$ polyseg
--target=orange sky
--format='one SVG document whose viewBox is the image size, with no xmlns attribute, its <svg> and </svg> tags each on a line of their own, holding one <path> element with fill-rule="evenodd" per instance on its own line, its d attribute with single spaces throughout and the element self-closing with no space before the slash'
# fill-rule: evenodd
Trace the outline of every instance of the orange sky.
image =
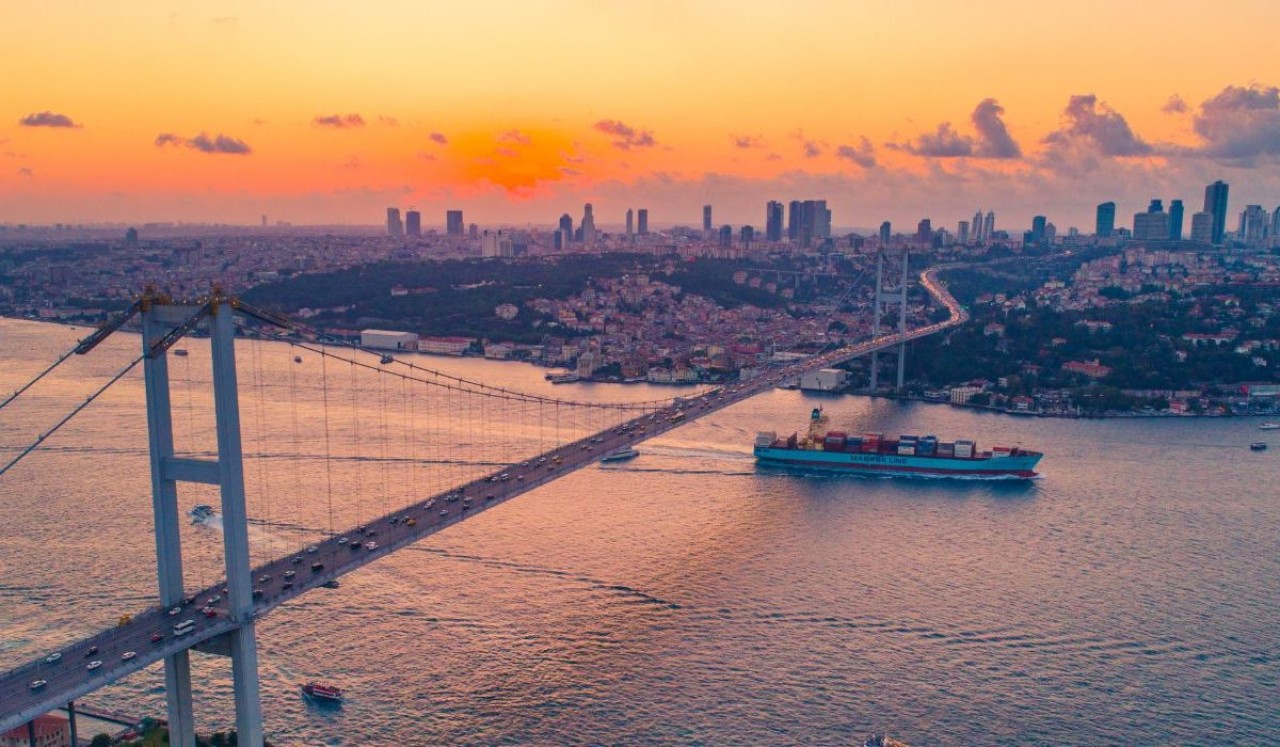
<svg viewBox="0 0 1280 747">
<path fill-rule="evenodd" d="M 297 223 L 377 223 L 388 204 L 423 209 L 427 224 L 441 223 L 446 207 L 466 209 L 468 222 L 544 224 L 593 200 L 601 223 L 618 223 L 626 206 L 649 207 L 655 223 L 696 222 L 705 201 L 717 206 L 717 221 L 761 223 L 766 199 L 827 198 L 838 226 L 929 218 L 943 226 L 990 207 L 1016 225 L 1041 211 L 1065 225 L 1088 225 L 1094 202 L 1115 199 L 1122 215 L 1142 208 L 1149 197 L 1182 198 L 1196 209 L 1205 183 L 1221 177 L 1232 184 L 1232 206 L 1280 203 L 1280 52 L 1273 40 L 1280 13 L 1275 0 L 1240 0 L 1207 10 L 1202 1 L 1029 3 L 1022 0 L 810 2 L 350 2 L 167 4 L 115 0 L 109 3 L 25 3 L 8 6 L 0 32 L 0 222 L 195 220 L 255 223 L 260 214 Z M 1008 132 L 1002 152 L 971 117 L 987 98 L 997 126 Z"/>
</svg>

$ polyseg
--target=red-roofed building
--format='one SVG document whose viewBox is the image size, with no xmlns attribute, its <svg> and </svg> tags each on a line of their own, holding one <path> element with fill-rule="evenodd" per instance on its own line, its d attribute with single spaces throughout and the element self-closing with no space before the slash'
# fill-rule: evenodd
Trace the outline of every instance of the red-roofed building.
<svg viewBox="0 0 1280 747">
<path fill-rule="evenodd" d="M 70 747 L 70 725 L 68 719 L 53 715 L 43 715 L 35 718 L 34 723 L 36 739 L 35 743 L 36 747 Z M 0 747 L 26 747 L 30 745 L 28 728 L 25 724 L 0 735 Z"/>
<path fill-rule="evenodd" d="M 1070 361 L 1063 364 L 1062 369 L 1069 372 L 1078 373 L 1092 379 L 1098 379 L 1103 378 L 1111 372 L 1111 368 L 1101 364 L 1099 360 L 1081 362 L 1077 361 Z"/>
</svg>

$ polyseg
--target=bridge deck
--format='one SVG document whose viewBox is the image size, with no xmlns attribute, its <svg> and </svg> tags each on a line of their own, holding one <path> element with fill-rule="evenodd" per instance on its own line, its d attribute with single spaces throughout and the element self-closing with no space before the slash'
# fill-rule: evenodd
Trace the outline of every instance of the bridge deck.
<svg viewBox="0 0 1280 747">
<path fill-rule="evenodd" d="M 314 544 L 303 552 L 278 558 L 253 569 L 254 588 L 263 592 L 255 601 L 253 616 L 258 618 L 283 603 L 417 541 L 626 448 L 775 387 L 808 372 L 935 333 L 967 321 L 967 314 L 933 277 L 938 267 L 920 276 L 926 290 L 949 309 L 950 317 L 945 321 L 836 350 L 766 371 L 757 377 L 684 399 L 675 404 L 497 471 L 369 522 L 361 533 L 354 529 Z M 238 627 L 239 622 L 228 617 L 227 595 L 220 584 L 199 591 L 176 614 L 155 607 L 133 614 L 133 620 L 63 647 L 54 662 L 41 657 L 0 675 L 0 734 L 186 648 L 209 641 Z M 190 632 L 175 636 L 174 624 L 189 620 L 195 624 Z M 214 615 L 206 616 L 199 611 L 215 596 L 222 598 L 211 605 Z M 92 660 L 102 664 L 92 671 L 86 668 Z M 47 683 L 35 689 L 31 683 L 42 680 Z M 126 652 L 135 652 L 128 660 L 122 658 Z M 156 632 L 164 637 L 153 643 Z"/>
</svg>

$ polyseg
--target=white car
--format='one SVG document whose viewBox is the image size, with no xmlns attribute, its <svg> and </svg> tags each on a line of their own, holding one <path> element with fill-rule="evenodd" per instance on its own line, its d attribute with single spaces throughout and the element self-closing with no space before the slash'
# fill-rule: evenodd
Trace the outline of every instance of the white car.
<svg viewBox="0 0 1280 747">
<path fill-rule="evenodd" d="M 55 652 L 46 657 L 45 661 L 48 663 L 53 663 L 58 661 L 62 658 L 62 654 L 59 652 Z"/>
<path fill-rule="evenodd" d="M 124 662 L 132 659 L 136 657 L 136 652 L 132 651 L 127 651 L 122 654 L 121 658 Z"/>
<path fill-rule="evenodd" d="M 364 543 L 367 550 L 373 550 L 377 549 L 378 545 L 377 541 L 369 541 Z"/>
<path fill-rule="evenodd" d="M 168 611 L 169 616 L 175 616 L 181 613 L 181 606 L 175 606 Z"/>
<path fill-rule="evenodd" d="M 316 553 L 319 549 L 317 545 L 311 545 L 306 548 L 307 553 Z"/>
<path fill-rule="evenodd" d="M 348 540 L 348 538 L 346 537 L 342 537 L 338 539 L 338 543 L 339 545 L 343 545 L 347 544 Z"/>
<path fill-rule="evenodd" d="M 42 679 L 38 679 L 31 682 L 29 686 L 31 690 L 38 690 L 43 688 L 47 683 L 47 681 Z"/>
<path fill-rule="evenodd" d="M 102 662 L 99 660 L 94 660 L 89 662 L 87 666 L 87 670 L 92 671 L 97 669 L 102 666 Z"/>
</svg>

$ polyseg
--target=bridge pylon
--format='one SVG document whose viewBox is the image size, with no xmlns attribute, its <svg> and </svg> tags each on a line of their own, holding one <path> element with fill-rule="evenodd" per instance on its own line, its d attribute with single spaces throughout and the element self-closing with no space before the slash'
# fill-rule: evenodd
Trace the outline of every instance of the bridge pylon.
<svg viewBox="0 0 1280 747">
<path fill-rule="evenodd" d="M 881 247 L 877 253 L 876 285 L 872 334 L 873 339 L 880 337 L 884 318 L 897 314 L 897 334 L 905 335 L 907 327 L 907 289 L 909 281 L 909 253 L 906 247 Z M 905 341 L 898 346 L 898 358 L 896 388 L 900 391 L 904 385 L 905 363 Z M 879 351 L 872 351 L 871 356 L 870 388 L 873 393 L 878 388 L 879 368 Z"/>
<path fill-rule="evenodd" d="M 232 662 L 238 743 L 259 747 L 263 740 L 253 608 L 235 358 L 233 304 L 219 294 L 203 304 L 178 304 L 158 295 L 145 298 L 141 306 L 144 369 L 160 604 L 167 608 L 181 606 L 185 595 L 177 501 L 178 481 L 219 485 L 224 528 L 224 550 L 229 616 L 240 625 L 227 634 Z M 213 460 L 176 456 L 174 449 L 167 351 L 172 344 L 200 324 L 209 326 L 217 447 L 217 458 Z M 189 651 L 184 649 L 165 659 L 167 711 L 171 746 L 195 747 Z"/>
</svg>

